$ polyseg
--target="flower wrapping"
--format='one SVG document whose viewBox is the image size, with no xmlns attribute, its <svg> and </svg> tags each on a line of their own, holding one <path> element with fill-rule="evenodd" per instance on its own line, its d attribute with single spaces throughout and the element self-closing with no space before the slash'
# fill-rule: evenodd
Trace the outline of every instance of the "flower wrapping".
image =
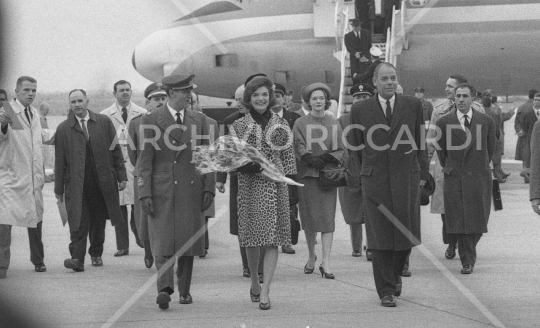
<svg viewBox="0 0 540 328">
<path fill-rule="evenodd" d="M 231 172 L 250 162 L 255 162 L 261 165 L 263 170 L 260 174 L 275 182 L 286 183 L 290 185 L 303 186 L 295 181 L 283 175 L 261 152 L 251 145 L 246 142 L 241 140 L 234 136 L 226 135 L 218 138 L 212 145 L 206 146 L 199 146 L 194 150 L 192 163 L 194 163 L 199 174 L 205 174 L 213 172 Z"/>
</svg>

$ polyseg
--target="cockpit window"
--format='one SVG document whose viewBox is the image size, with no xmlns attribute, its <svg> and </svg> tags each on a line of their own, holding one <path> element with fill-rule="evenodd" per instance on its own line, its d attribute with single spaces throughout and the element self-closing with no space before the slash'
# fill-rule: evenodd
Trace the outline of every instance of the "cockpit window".
<svg viewBox="0 0 540 328">
<path fill-rule="evenodd" d="M 198 9 L 194 11 L 188 15 L 184 16 L 176 21 L 180 21 L 198 17 L 213 15 L 228 12 L 239 10 L 243 10 L 241 8 L 234 4 L 228 1 L 217 1 L 209 4 Z"/>
</svg>

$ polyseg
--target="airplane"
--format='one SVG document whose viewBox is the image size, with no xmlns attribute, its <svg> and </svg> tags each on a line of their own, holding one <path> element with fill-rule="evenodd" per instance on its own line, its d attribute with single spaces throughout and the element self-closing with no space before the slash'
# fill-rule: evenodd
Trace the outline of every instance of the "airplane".
<svg viewBox="0 0 540 328">
<path fill-rule="evenodd" d="M 198 89 L 201 95 L 230 99 L 239 85 L 250 75 L 262 72 L 294 93 L 297 101 L 302 87 L 314 82 L 323 82 L 329 85 L 335 98 L 344 93 L 344 86 L 350 85 L 350 81 L 344 81 L 346 58 L 342 43 L 343 29 L 348 25 L 341 14 L 348 9 L 347 20 L 354 17 L 354 0 L 217 0 L 210 2 L 178 19 L 169 26 L 150 35 L 135 48 L 132 60 L 134 68 L 147 79 L 157 81 L 170 74 L 196 74 Z M 396 65 L 405 94 L 413 94 L 413 88 L 420 86 L 426 88 L 426 97 L 442 97 L 446 78 L 452 74 L 463 74 L 479 89 L 491 88 L 500 94 L 525 94 L 529 88 L 540 86 L 539 74 L 532 68 L 537 59 L 537 48 L 534 42 L 540 35 L 540 3 L 536 0 L 404 0 L 400 10 L 394 10 L 395 25 L 382 48 L 386 48 L 387 60 Z"/>
</svg>

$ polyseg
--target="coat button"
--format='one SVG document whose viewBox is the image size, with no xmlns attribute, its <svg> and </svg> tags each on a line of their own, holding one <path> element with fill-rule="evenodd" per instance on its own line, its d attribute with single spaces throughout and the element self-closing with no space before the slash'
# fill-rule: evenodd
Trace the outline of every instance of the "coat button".
<svg viewBox="0 0 540 328">
<path fill-rule="evenodd" d="M 191 181 L 191 184 L 194 184 L 194 181 Z"/>
<path fill-rule="evenodd" d="M 177 161 L 174 161 L 174 164 L 177 164 Z"/>
<path fill-rule="evenodd" d="M 178 184 L 177 180 L 176 182 L 175 180 L 174 184 Z"/>
</svg>

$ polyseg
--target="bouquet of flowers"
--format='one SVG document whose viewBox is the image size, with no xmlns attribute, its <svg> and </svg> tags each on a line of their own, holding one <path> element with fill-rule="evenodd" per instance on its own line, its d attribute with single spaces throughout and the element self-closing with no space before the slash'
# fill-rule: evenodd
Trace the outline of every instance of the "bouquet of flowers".
<svg viewBox="0 0 540 328">
<path fill-rule="evenodd" d="M 251 145 L 246 142 L 241 140 L 233 136 L 227 135 L 219 137 L 214 144 L 207 146 L 198 146 L 193 153 L 193 162 L 196 166 L 197 171 L 202 174 L 213 172 L 231 172 L 251 162 L 255 162 L 261 165 L 263 170 L 260 174 L 276 182 L 282 182 L 291 185 L 304 186 L 283 175 L 261 152 Z"/>
</svg>

